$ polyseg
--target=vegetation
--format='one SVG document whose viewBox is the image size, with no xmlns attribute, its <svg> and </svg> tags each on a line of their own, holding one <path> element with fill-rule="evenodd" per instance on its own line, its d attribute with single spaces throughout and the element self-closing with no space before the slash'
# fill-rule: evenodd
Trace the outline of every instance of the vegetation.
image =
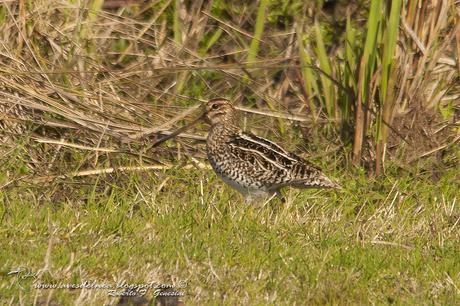
<svg viewBox="0 0 460 306">
<path fill-rule="evenodd" d="M 185 295 L 179 298 L 187 305 L 344 304 L 421 304 L 454 305 L 460 297 L 460 213 L 458 191 L 460 187 L 460 86 L 459 78 L 460 26 L 458 1 L 384 0 L 360 1 L 230 1 L 135 1 L 95 0 L 81 1 L 5 1 L 0 7 L 0 138 L 0 240 L 0 305 L 121 305 L 127 301 L 145 306 L 155 300 L 154 287 L 128 299 L 119 296 L 127 287 L 107 289 L 44 289 L 40 284 L 80 284 L 86 281 L 101 284 L 173 284 L 176 288 L 160 288 L 164 294 L 177 290 Z M 245 205 L 241 198 L 214 175 L 206 163 L 203 144 L 207 128 L 204 123 L 156 147 L 156 141 L 197 117 L 200 103 L 216 96 L 230 97 L 240 109 L 243 126 L 307 157 L 343 184 L 343 191 L 285 190 L 287 203 L 271 202 L 255 207 Z M 178 302 L 171 297 L 156 299 L 156 303 Z"/>
</svg>

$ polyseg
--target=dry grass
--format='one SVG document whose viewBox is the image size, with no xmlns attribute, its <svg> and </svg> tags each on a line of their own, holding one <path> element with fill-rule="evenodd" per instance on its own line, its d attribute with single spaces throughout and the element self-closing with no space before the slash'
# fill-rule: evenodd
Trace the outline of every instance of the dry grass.
<svg viewBox="0 0 460 306">
<path fill-rule="evenodd" d="M 302 29 L 297 26 L 300 21 L 288 8 L 275 6 L 270 15 L 258 21 L 261 28 L 265 22 L 270 26 L 262 39 L 254 37 L 249 30 L 254 21 L 257 6 L 225 5 L 221 2 L 196 4 L 177 3 L 178 8 L 167 1 L 125 7 L 110 2 L 106 7 L 121 6 L 117 9 L 103 10 L 98 2 L 86 2 L 80 6 L 38 0 L 32 5 L 7 4 L 2 9 L 3 15 L 2 30 L 3 40 L 0 82 L 3 86 L 1 101 L 6 138 L 25 130 L 59 139 L 76 139 L 78 145 L 95 147 L 104 146 L 125 147 L 126 142 L 135 142 L 129 152 L 139 153 L 139 136 L 171 129 L 188 114 L 187 108 L 213 96 L 230 96 L 238 103 L 257 105 L 259 109 L 303 114 L 309 108 L 317 113 L 303 116 L 315 119 L 322 115 L 321 104 L 312 107 L 311 99 L 321 102 L 320 96 L 321 84 L 311 94 L 298 82 L 307 76 L 299 67 L 297 30 L 308 35 L 309 19 L 302 20 Z M 431 111 L 435 107 L 445 109 L 446 116 L 437 118 L 436 124 L 455 128 L 458 104 L 458 74 L 454 54 L 457 43 L 455 39 L 456 2 L 448 1 L 419 5 L 417 0 L 403 6 L 400 37 L 392 71 L 391 100 L 383 109 L 384 135 L 399 128 L 392 121 L 410 120 L 420 112 Z M 366 121 L 368 162 L 381 162 L 384 148 L 378 149 L 370 125 L 381 110 L 377 102 L 369 98 L 361 119 Z M 339 2 L 335 7 L 335 11 L 346 10 L 358 21 L 364 9 L 353 4 L 346 8 Z M 328 66 L 329 78 L 341 80 L 340 70 L 347 69 L 337 64 L 330 68 L 326 62 L 319 67 Z M 311 15 L 321 13 L 314 5 L 301 8 Z M 340 128 L 344 116 L 340 121 L 329 111 L 328 119 Z M 177 17 L 174 28 L 168 26 L 171 9 Z M 330 57 L 340 59 L 342 49 L 336 48 L 329 53 Z M 338 104 L 342 98 L 341 86 L 334 90 Z M 377 74 L 368 87 L 376 89 L 379 83 Z M 282 22 L 286 15 L 294 19 L 291 27 Z M 246 65 L 248 52 L 257 58 L 250 58 L 251 66 Z M 227 17 L 227 22 L 215 14 L 224 12 Z M 248 14 L 238 15 L 239 9 L 248 9 Z M 447 144 L 457 135 L 453 134 L 445 140 Z M 317 71 L 309 75 L 319 74 L 324 79 L 324 72 Z M 284 131 L 284 122 L 278 121 L 279 128 Z M 399 135 L 395 133 L 391 137 L 399 142 Z M 49 164 L 49 157 L 41 162 Z M 430 9 L 438 13 L 429 13 Z"/>
<path fill-rule="evenodd" d="M 313 128 L 326 116 L 331 125 L 342 128 L 342 142 L 351 141 L 347 127 L 354 124 L 348 114 L 356 109 L 352 106 L 338 118 L 329 111 L 323 114 L 320 85 L 333 80 L 337 86 L 332 89 L 337 98 L 330 108 L 339 110 L 340 101 L 347 98 L 342 89 L 350 86 L 341 74 L 348 70 L 341 63 L 342 48 L 332 48 L 328 55 L 339 63 L 330 68 L 326 62 L 320 65 L 322 70 L 326 64 L 330 77 L 321 70 L 305 70 L 297 53 L 299 33 L 314 40 L 310 19 L 300 19 L 286 7 L 275 6 L 261 23 L 268 23 L 263 39 L 255 38 L 249 30 L 255 21 L 256 6 L 226 5 L 221 2 L 202 4 L 179 3 L 177 8 L 167 1 L 125 7 L 111 2 L 105 6 L 119 9 L 103 10 L 97 2 L 86 2 L 80 6 L 47 1 L 37 1 L 32 5 L 9 4 L 2 7 L 2 24 L 1 99 L 4 140 L 26 132 L 97 149 L 101 146 L 126 151 L 126 143 L 130 141 L 129 153 L 158 156 L 157 150 L 145 151 L 141 137 L 172 129 L 193 112 L 187 109 L 212 96 L 227 96 L 244 105 L 256 106 L 262 114 L 270 111 L 285 113 L 284 117 L 300 116 L 317 122 L 306 126 Z M 381 163 L 388 151 L 384 135 L 384 147 L 378 148 L 377 134 L 371 129 L 379 114 L 383 119 L 382 135 L 390 134 L 391 152 L 395 153 L 395 142 L 412 144 L 403 150 L 410 154 L 421 154 L 441 145 L 453 144 L 458 126 L 458 72 L 454 54 L 458 42 L 455 38 L 456 2 L 440 1 L 435 4 L 412 2 L 403 6 L 400 36 L 392 70 L 391 101 L 382 109 L 378 102 L 369 97 L 362 116 L 356 123 L 357 128 L 365 122 L 365 160 L 368 164 Z M 435 113 L 435 125 L 451 133 L 443 136 L 444 143 L 433 142 L 420 150 L 400 127 L 401 122 L 411 122 L 408 131 L 413 131 L 417 116 L 425 116 L 426 112 Z M 36 172 L 44 165 L 60 170 L 52 165 L 55 148 L 47 146 L 46 153 L 36 154 L 29 163 Z M 334 12 L 346 11 L 356 20 L 354 27 L 362 26 L 363 7 L 352 4 L 347 8 L 339 1 Z M 425 133 L 427 138 L 438 139 L 437 134 L 424 121 L 425 132 L 416 127 L 416 137 Z M 306 92 L 303 82 L 309 76 L 323 80 Z M 250 42 L 260 46 L 257 57 L 247 62 Z M 171 10 L 178 15 L 177 25 L 172 29 L 168 24 Z M 301 7 L 310 16 L 321 13 L 316 6 Z M 377 73 L 368 86 L 375 92 L 380 81 Z M 277 124 L 283 134 L 286 127 L 283 121 L 277 120 Z M 181 142 L 186 151 L 194 151 L 188 142 Z M 364 136 L 355 133 L 355 151 L 360 152 L 356 139 Z M 96 155 L 90 163 L 96 164 L 101 151 Z M 238 15 L 239 9 L 248 9 L 247 14 Z M 227 21 L 215 15 L 225 12 Z M 35 148 L 44 146 L 34 144 L 33 137 L 30 144 Z M 285 22 L 287 17 L 294 18 L 292 23 Z M 196 134 L 186 138 L 201 138 Z M 399 160 L 402 156 L 391 154 Z M 315 38 L 322 38 L 319 31 Z M 339 44 L 341 40 L 329 42 Z M 377 64 L 375 71 L 381 70 Z"/>
</svg>

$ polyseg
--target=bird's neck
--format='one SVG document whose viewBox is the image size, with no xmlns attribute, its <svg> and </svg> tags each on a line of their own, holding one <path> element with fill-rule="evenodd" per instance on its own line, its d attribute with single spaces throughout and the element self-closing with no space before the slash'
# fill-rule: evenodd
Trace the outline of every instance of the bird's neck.
<svg viewBox="0 0 460 306">
<path fill-rule="evenodd" d="M 241 130 L 240 128 L 231 122 L 222 122 L 224 123 L 219 123 L 212 125 L 208 136 L 208 139 L 214 139 L 219 138 L 222 140 L 229 138 L 233 135 L 240 132 Z"/>
</svg>

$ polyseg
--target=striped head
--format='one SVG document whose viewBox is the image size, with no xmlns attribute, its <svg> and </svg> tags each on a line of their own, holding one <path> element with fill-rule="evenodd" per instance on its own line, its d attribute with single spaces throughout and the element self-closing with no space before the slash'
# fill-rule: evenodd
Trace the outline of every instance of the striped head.
<svg viewBox="0 0 460 306">
<path fill-rule="evenodd" d="M 234 121 L 235 113 L 235 109 L 229 100 L 222 98 L 216 98 L 208 101 L 204 107 L 204 118 L 206 122 L 212 125 L 223 124 L 232 124 Z"/>
</svg>

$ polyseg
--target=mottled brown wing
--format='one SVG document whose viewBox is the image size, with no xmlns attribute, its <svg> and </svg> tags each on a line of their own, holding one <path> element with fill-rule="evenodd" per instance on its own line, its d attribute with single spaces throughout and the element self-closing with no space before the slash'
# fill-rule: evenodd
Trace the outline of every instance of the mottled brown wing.
<svg viewBox="0 0 460 306">
<path fill-rule="evenodd" d="M 232 152 L 257 166 L 256 169 L 261 169 L 265 171 L 263 181 L 273 189 L 277 189 L 286 186 L 291 186 L 301 188 L 316 187 L 333 188 L 338 186 L 324 175 L 321 170 L 306 160 L 296 155 L 285 150 L 277 144 L 265 139 L 249 133 L 240 133 L 232 138 L 229 143 Z"/>
</svg>

